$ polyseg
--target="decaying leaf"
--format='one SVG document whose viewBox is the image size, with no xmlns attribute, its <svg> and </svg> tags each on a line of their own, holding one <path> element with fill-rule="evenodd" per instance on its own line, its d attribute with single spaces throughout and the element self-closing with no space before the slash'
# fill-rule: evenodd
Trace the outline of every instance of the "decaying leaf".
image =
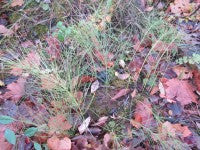
<svg viewBox="0 0 200 150">
<path fill-rule="evenodd" d="M 122 97 L 123 96 L 124 96 L 130 92 L 130 89 L 121 89 L 115 96 L 110 99 L 114 101 Z"/>
<path fill-rule="evenodd" d="M 97 79 L 96 81 L 92 83 L 91 88 L 91 93 L 94 93 L 99 87 L 99 81 Z"/>
<path fill-rule="evenodd" d="M 68 137 L 64 137 L 64 138 L 60 140 L 57 136 L 54 135 L 54 136 L 48 139 L 47 141 L 47 145 L 50 150 L 71 150 L 71 144 L 72 144 L 70 139 Z"/>
<path fill-rule="evenodd" d="M 192 3 L 191 5 L 190 0 L 175 0 L 174 3 L 170 3 L 171 12 L 177 15 L 177 16 L 184 15 L 184 16 L 190 13 L 192 9 Z"/>
<path fill-rule="evenodd" d="M 79 125 L 78 130 L 80 134 L 84 133 L 87 129 L 91 120 L 91 117 L 88 117 L 88 118 L 84 120 L 80 126 Z"/>
<path fill-rule="evenodd" d="M 18 102 L 25 93 L 24 84 L 25 86 L 26 79 L 22 77 L 20 78 L 15 82 L 11 83 L 12 84 L 7 85 L 7 89 L 10 90 L 4 94 L 3 97 L 5 99 L 9 99 L 9 98 L 15 101 L 16 102 Z"/>
<path fill-rule="evenodd" d="M 173 66 L 173 70 L 177 75 L 179 79 L 188 79 L 193 77 L 193 74 L 192 73 L 188 68 L 179 66 L 175 66 L 174 68 Z"/>
<path fill-rule="evenodd" d="M 59 83 L 59 82 L 55 75 L 53 74 L 49 74 L 45 75 L 42 75 L 41 78 L 41 83 L 42 89 L 49 90 L 51 90 L 55 88 Z"/>
<path fill-rule="evenodd" d="M 161 82 L 163 87 L 161 89 L 159 85 L 159 88 L 162 95 L 161 96 L 161 97 L 165 96 L 164 97 L 170 100 L 176 100 L 180 102 L 183 106 L 193 102 L 196 103 L 197 103 L 197 96 L 194 92 L 194 87 L 186 80 L 180 80 L 176 78 L 172 79 L 169 79 L 161 78 L 160 81 Z"/>
<path fill-rule="evenodd" d="M 159 129 L 159 134 L 162 139 L 166 139 L 168 135 L 169 136 L 170 136 L 174 137 L 179 136 L 183 138 L 187 137 L 192 135 L 192 133 L 188 128 L 187 126 L 183 126 L 180 124 L 171 124 L 170 122 L 166 121 L 166 123 L 165 121 Z"/>
<path fill-rule="evenodd" d="M 116 75 L 119 79 L 124 80 L 128 79 L 130 76 L 131 75 L 127 73 L 121 74 L 120 74 L 117 72 L 115 72 L 115 77 Z"/>
<path fill-rule="evenodd" d="M 101 126 L 105 124 L 107 122 L 108 118 L 107 116 L 102 116 L 104 117 L 99 118 L 97 122 L 91 125 L 94 126 Z"/>
<path fill-rule="evenodd" d="M 48 123 L 48 125 L 50 129 L 50 134 L 54 134 L 53 133 L 58 131 L 62 132 L 66 130 L 68 130 L 72 127 L 70 123 L 66 120 L 65 116 L 61 114 L 58 115 L 54 117 L 51 117 Z"/>
<path fill-rule="evenodd" d="M 5 36 L 9 36 L 13 34 L 14 33 L 11 29 L 7 29 L 4 25 L 0 25 L 0 34 L 3 34 Z"/>
<path fill-rule="evenodd" d="M 24 0 L 12 0 L 11 5 L 11 7 L 22 6 L 24 4 Z"/>
<path fill-rule="evenodd" d="M 152 124 L 154 120 L 153 118 L 152 107 L 150 103 L 146 98 L 143 102 L 140 101 L 137 103 L 134 115 L 134 120 L 131 120 L 131 123 L 134 127 L 139 128 L 143 125 L 143 126 L 150 127 Z"/>
</svg>

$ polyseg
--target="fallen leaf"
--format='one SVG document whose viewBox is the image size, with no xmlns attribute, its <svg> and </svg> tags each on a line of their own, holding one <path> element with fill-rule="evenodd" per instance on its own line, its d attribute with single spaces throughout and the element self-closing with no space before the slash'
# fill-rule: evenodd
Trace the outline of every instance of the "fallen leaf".
<svg viewBox="0 0 200 150">
<path fill-rule="evenodd" d="M 172 3 L 170 3 L 171 12 L 178 16 L 182 15 L 183 14 L 184 16 L 190 13 L 192 9 L 191 10 L 192 6 L 192 3 L 191 5 L 190 0 L 176 0 Z"/>
<path fill-rule="evenodd" d="M 152 89 L 150 93 L 150 95 L 153 95 L 159 91 L 159 87 L 158 86 L 155 86 Z M 160 87 L 161 89 L 162 87 Z M 161 85 L 160 85 L 161 86 Z"/>
<path fill-rule="evenodd" d="M 66 130 L 68 130 L 72 127 L 70 123 L 66 120 L 65 116 L 61 114 L 57 115 L 55 117 L 51 117 L 49 120 L 48 125 L 50 129 L 50 134 L 52 134 L 59 131 L 62 132 Z"/>
<path fill-rule="evenodd" d="M 117 72 L 115 72 L 115 77 L 116 75 L 119 79 L 124 80 L 128 79 L 130 76 L 131 75 L 127 73 L 121 74 L 120 74 Z"/>
<path fill-rule="evenodd" d="M 174 66 L 172 70 L 177 74 L 177 75 L 179 79 L 188 79 L 193 77 L 193 74 L 192 73 L 188 68 L 179 66 L 175 66 L 175 68 Z"/>
<path fill-rule="evenodd" d="M 7 89 L 10 90 L 4 94 L 3 97 L 4 99 L 8 99 L 10 98 L 16 102 L 18 102 L 21 98 L 24 94 L 25 96 L 25 91 L 24 87 L 26 80 L 27 79 L 20 77 L 22 78 L 19 78 L 16 82 L 10 83 L 12 84 L 7 85 Z"/>
<path fill-rule="evenodd" d="M 12 0 L 11 5 L 11 7 L 22 6 L 24 4 L 24 0 Z"/>
<path fill-rule="evenodd" d="M 71 141 L 68 137 L 64 137 L 64 138 L 60 140 L 58 137 L 54 135 L 55 136 L 53 136 L 47 140 L 47 145 L 50 150 L 71 150 L 71 145 L 72 145 Z"/>
<path fill-rule="evenodd" d="M 94 126 L 101 126 L 105 124 L 107 122 L 108 118 L 107 116 L 102 116 L 104 117 L 99 118 L 97 122 L 91 125 Z"/>
<path fill-rule="evenodd" d="M 124 60 L 120 59 L 122 60 L 119 60 L 119 65 L 123 68 L 124 68 L 126 64 L 125 64 Z"/>
<path fill-rule="evenodd" d="M 194 75 L 194 83 L 197 87 L 197 89 L 200 93 L 200 71 L 195 70 L 193 73 Z"/>
<path fill-rule="evenodd" d="M 165 122 L 164 122 L 159 130 L 159 135 L 162 139 L 166 139 L 168 135 L 173 137 L 180 136 L 183 138 L 187 137 L 192 135 L 192 133 L 187 126 L 183 126 L 180 124 L 171 124 L 171 123 L 167 121 Z"/>
<path fill-rule="evenodd" d="M 14 33 L 11 29 L 7 29 L 4 25 L 0 25 L 0 34 L 3 34 L 5 36 L 9 36 L 13 34 Z"/>
<path fill-rule="evenodd" d="M 99 81 L 97 79 L 96 81 L 92 83 L 91 88 L 91 93 L 95 93 L 95 92 L 99 87 Z"/>
<path fill-rule="evenodd" d="M 47 46 L 46 51 L 50 56 L 52 61 L 53 60 L 58 59 L 61 57 L 61 49 L 59 41 L 58 42 L 57 38 L 53 37 L 47 37 L 46 40 L 48 44 L 48 48 Z"/>
<path fill-rule="evenodd" d="M 121 89 L 115 96 L 110 99 L 113 101 L 114 101 L 122 97 L 123 96 L 124 96 L 130 92 L 130 89 Z"/>
<path fill-rule="evenodd" d="M 134 127 L 139 128 L 143 125 L 143 126 L 148 127 L 150 127 L 152 124 L 154 120 L 152 111 L 152 107 L 150 103 L 146 98 L 143 102 L 139 101 L 136 105 L 135 113 L 134 114 L 134 118 L 136 119 L 132 120 L 131 119 L 131 123 Z"/>
<path fill-rule="evenodd" d="M 172 79 L 168 79 L 162 78 L 160 80 L 163 86 L 164 92 L 161 94 L 166 98 L 172 100 L 174 99 L 180 102 L 183 106 L 191 103 L 192 102 L 197 103 L 197 95 L 195 95 L 194 91 L 194 87 L 186 80 L 180 80 L 176 78 Z"/>
<path fill-rule="evenodd" d="M 78 130 L 80 134 L 84 133 L 87 129 L 91 120 L 91 117 L 88 117 L 88 118 L 84 120 L 80 126 L 79 125 Z"/>
<path fill-rule="evenodd" d="M 30 67 L 33 66 L 37 66 L 37 68 L 40 64 L 40 60 L 41 62 L 40 56 L 37 52 L 33 51 L 32 51 L 29 53 L 28 54 L 23 61 L 22 64 L 25 66 L 29 65 Z"/>
<path fill-rule="evenodd" d="M 82 84 L 95 81 L 96 79 L 93 77 L 85 75 L 83 75 L 80 79 L 80 81 Z"/>
<path fill-rule="evenodd" d="M 133 89 L 135 90 L 131 93 L 131 97 L 134 98 L 135 97 L 137 93 L 137 89 Z"/>
</svg>

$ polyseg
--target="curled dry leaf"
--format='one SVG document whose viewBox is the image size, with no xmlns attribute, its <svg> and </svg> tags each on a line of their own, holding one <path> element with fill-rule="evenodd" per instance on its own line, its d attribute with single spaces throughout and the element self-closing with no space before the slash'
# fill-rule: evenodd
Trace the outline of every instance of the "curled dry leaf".
<svg viewBox="0 0 200 150">
<path fill-rule="evenodd" d="M 24 0 L 12 0 L 11 5 L 11 7 L 22 6 L 24 4 Z"/>
<path fill-rule="evenodd" d="M 192 73 L 188 68 L 179 66 L 175 66 L 174 68 L 173 66 L 173 70 L 177 75 L 179 79 L 188 79 L 193 77 L 193 74 Z"/>
<path fill-rule="evenodd" d="M 99 81 L 97 79 L 96 81 L 92 83 L 91 88 L 91 93 L 94 93 L 99 87 Z"/>
<path fill-rule="evenodd" d="M 127 73 L 121 74 L 120 74 L 117 72 L 115 72 L 115 77 L 116 75 L 119 79 L 124 80 L 128 79 L 130 76 L 131 75 Z"/>
<path fill-rule="evenodd" d="M 143 102 L 140 101 L 137 103 L 135 111 L 134 116 L 135 119 L 130 121 L 132 122 L 131 123 L 134 127 L 139 128 L 143 125 L 143 126 L 150 127 L 152 124 L 154 120 L 153 118 L 152 107 L 150 103 L 146 98 Z"/>
<path fill-rule="evenodd" d="M 72 145 L 71 141 L 68 137 L 64 137 L 64 138 L 60 140 L 57 136 L 54 135 L 54 136 L 48 139 L 47 141 L 47 145 L 50 150 L 71 150 L 71 145 Z"/>
<path fill-rule="evenodd" d="M 170 100 L 176 100 L 180 102 L 183 106 L 188 104 L 193 103 L 191 102 L 197 103 L 197 96 L 194 92 L 195 88 L 186 80 L 180 80 L 176 78 L 172 79 L 161 78 L 160 81 L 159 88 L 161 93 L 161 97 L 164 97 Z"/>
<path fill-rule="evenodd" d="M 122 97 L 123 96 L 124 96 L 130 92 L 130 89 L 121 89 L 115 96 L 110 99 L 114 101 Z"/>
<path fill-rule="evenodd" d="M 83 121 L 83 122 L 78 128 L 80 134 L 84 133 L 87 129 L 91 120 L 91 117 L 88 117 L 88 118 Z"/>
<path fill-rule="evenodd" d="M 9 29 L 7 29 L 4 25 L 0 25 L 0 34 L 3 34 L 5 36 L 9 36 L 13 34 L 14 33 L 13 30 Z"/>
<path fill-rule="evenodd" d="M 50 129 L 50 134 L 52 134 L 58 131 L 62 132 L 66 130 L 68 130 L 72 127 L 71 125 L 66 119 L 64 115 L 61 114 L 54 117 L 51 117 L 48 123 L 48 125 Z"/>
<path fill-rule="evenodd" d="M 99 120 L 95 123 L 91 126 L 101 126 L 105 124 L 107 122 L 108 118 L 107 116 L 102 116 L 104 117 L 99 118 Z"/>
</svg>

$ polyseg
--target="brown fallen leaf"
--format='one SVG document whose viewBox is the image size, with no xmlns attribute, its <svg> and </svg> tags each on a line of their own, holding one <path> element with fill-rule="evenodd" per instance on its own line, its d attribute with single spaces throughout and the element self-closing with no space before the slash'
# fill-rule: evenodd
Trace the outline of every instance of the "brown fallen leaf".
<svg viewBox="0 0 200 150">
<path fill-rule="evenodd" d="M 87 130 L 91 120 L 91 117 L 87 117 L 89 118 L 86 118 L 78 128 L 79 133 L 82 134 Z"/>
<path fill-rule="evenodd" d="M 3 34 L 5 36 L 9 36 L 13 34 L 14 33 L 13 30 L 9 29 L 7 29 L 4 25 L 0 25 L 0 34 Z"/>
<path fill-rule="evenodd" d="M 172 70 L 177 74 L 177 75 L 179 79 L 188 79 L 193 77 L 192 71 L 190 71 L 187 67 L 175 66 L 175 68 L 174 66 Z"/>
<path fill-rule="evenodd" d="M 159 127 L 159 135 L 162 139 L 166 139 L 168 135 L 169 136 L 170 136 L 174 137 L 179 136 L 183 138 L 187 137 L 192 135 L 192 133 L 188 128 L 187 126 L 183 126 L 180 124 L 171 124 L 171 123 L 167 121 L 165 122 L 160 126 L 162 127 Z"/>
<path fill-rule="evenodd" d="M 22 6 L 24 4 L 24 0 L 12 0 L 11 5 L 11 7 Z"/>
<path fill-rule="evenodd" d="M 64 138 L 60 140 L 58 137 L 54 135 L 55 136 L 53 136 L 47 140 L 47 145 L 50 150 L 71 150 L 71 145 L 72 145 L 71 141 L 68 137 L 64 137 Z"/>
<path fill-rule="evenodd" d="M 97 122 L 91 125 L 94 126 L 101 126 L 105 124 L 107 122 L 108 118 L 107 116 L 102 116 L 104 117 L 99 118 Z"/>
<path fill-rule="evenodd" d="M 20 77 L 17 81 L 12 83 L 8 85 L 7 84 L 7 89 L 10 90 L 3 95 L 1 96 L 5 99 L 9 99 L 9 98 L 16 102 L 17 102 L 22 98 L 20 97 L 24 96 L 25 92 L 24 86 L 26 81 L 26 78 Z"/>
<path fill-rule="evenodd" d="M 47 37 L 46 40 L 48 44 L 48 47 L 45 49 L 47 53 L 48 53 L 51 58 L 51 60 L 60 59 L 61 57 L 61 49 L 59 41 L 54 37 Z"/>
<path fill-rule="evenodd" d="M 175 50 L 177 51 L 177 46 L 173 43 L 166 43 L 162 41 L 155 41 L 157 42 L 153 45 L 152 46 L 153 50 L 160 52 L 170 51 Z"/>
<path fill-rule="evenodd" d="M 139 128 L 143 125 L 143 126 L 148 127 L 150 127 L 152 124 L 154 120 L 153 116 L 152 107 L 150 103 L 146 98 L 143 102 L 139 101 L 136 105 L 136 107 L 134 115 L 134 120 L 130 120 L 132 121 L 130 122 L 134 127 Z"/>
<path fill-rule="evenodd" d="M 59 131 L 62 132 L 66 130 L 68 130 L 72 127 L 70 123 L 66 120 L 65 116 L 61 114 L 58 115 L 54 117 L 51 117 L 49 120 L 48 125 L 50 129 L 50 134 L 52 134 Z"/>
<path fill-rule="evenodd" d="M 161 78 L 160 81 L 163 87 L 162 86 L 162 90 L 159 86 L 159 89 L 163 91 L 161 91 L 162 95 L 161 96 L 166 98 L 170 100 L 176 100 L 180 102 L 183 106 L 188 104 L 193 103 L 191 102 L 197 103 L 197 96 L 194 92 L 194 87 L 186 80 L 180 80 L 176 78 L 172 79 Z"/>
<path fill-rule="evenodd" d="M 130 89 L 121 89 L 115 96 L 110 99 L 113 101 L 114 101 L 122 97 L 123 96 L 124 96 L 130 92 Z"/>
</svg>

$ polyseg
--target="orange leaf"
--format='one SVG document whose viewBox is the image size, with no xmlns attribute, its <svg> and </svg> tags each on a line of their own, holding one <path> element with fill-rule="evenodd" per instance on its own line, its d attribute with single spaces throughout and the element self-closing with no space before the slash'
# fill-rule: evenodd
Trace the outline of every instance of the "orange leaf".
<svg viewBox="0 0 200 150">
<path fill-rule="evenodd" d="M 70 123 L 66 120 L 65 116 L 61 114 L 62 115 L 58 115 L 54 117 L 51 117 L 48 123 L 48 125 L 50 129 L 50 134 L 52 134 L 57 131 L 59 131 L 63 132 L 64 130 L 68 130 L 72 127 Z"/>
</svg>

